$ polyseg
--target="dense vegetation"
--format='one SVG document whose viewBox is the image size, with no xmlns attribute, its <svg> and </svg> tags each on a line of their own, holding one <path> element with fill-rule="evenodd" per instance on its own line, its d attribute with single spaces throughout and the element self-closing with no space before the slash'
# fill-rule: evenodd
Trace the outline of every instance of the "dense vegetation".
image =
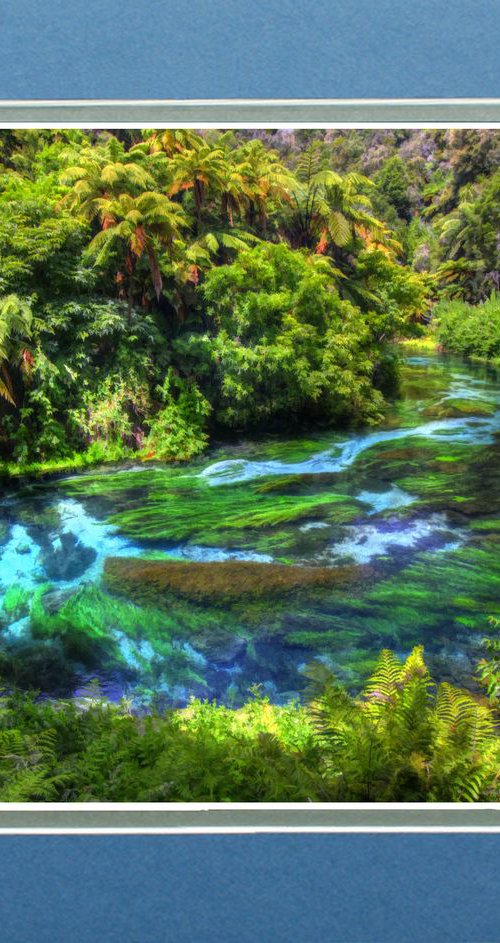
<svg viewBox="0 0 500 943">
<path fill-rule="evenodd" d="M 39 462 L 54 468 L 122 458 L 137 451 L 142 458 L 183 459 L 203 450 L 209 438 L 265 426 L 273 428 L 305 422 L 344 423 L 377 421 L 383 408 L 383 393 L 394 391 L 395 371 L 389 343 L 412 332 L 441 294 L 482 302 L 499 281 L 497 132 L 234 132 L 150 131 L 94 132 L 29 130 L 0 132 L 0 363 L 1 455 L 12 471 Z"/>
<path fill-rule="evenodd" d="M 440 343 L 446 350 L 468 357 L 477 357 L 487 360 L 497 360 L 500 356 L 500 293 L 494 292 L 485 302 L 474 306 L 458 299 L 441 302 L 435 309 L 437 329 L 437 337 Z"/>
<path fill-rule="evenodd" d="M 256 690 L 253 699 L 238 711 L 194 700 L 186 710 L 141 716 L 134 715 L 125 700 L 117 708 L 101 697 L 97 687 L 77 702 L 52 702 L 9 693 L 0 700 L 0 797 L 2 801 L 399 801 L 499 801 L 500 742 L 496 709 L 499 686 L 498 665 L 488 660 L 482 668 L 491 693 L 490 703 L 444 683 L 436 689 L 428 674 L 421 649 L 415 649 L 404 664 L 388 651 L 383 651 L 362 696 L 353 698 L 317 665 L 311 679 L 310 703 L 276 708 Z"/>
<path fill-rule="evenodd" d="M 399 388 L 395 341 L 423 337 L 453 353 L 490 360 L 500 359 L 500 133 L 495 131 L 137 131 L 0 131 L 0 475 L 7 477 L 128 460 L 175 462 L 197 457 L 212 443 L 261 433 L 376 425 Z M 320 502 L 307 481 L 237 487 L 236 504 L 216 490 L 189 503 L 182 485 L 164 495 L 160 481 L 149 508 L 128 509 L 119 488 L 134 488 L 124 479 L 116 487 L 113 522 L 127 535 L 182 540 L 196 534 L 209 546 L 224 527 L 238 546 L 272 555 L 264 578 L 245 563 L 198 564 L 190 583 L 185 562 L 170 567 L 199 607 L 196 617 L 184 601 L 171 608 L 168 626 L 146 599 L 120 600 L 130 563 L 107 560 L 102 590 L 88 585 L 67 599 L 48 582 L 28 591 L 14 583 L 3 594 L 0 629 L 30 617 L 30 642 L 14 639 L 0 656 L 0 674 L 9 680 L 0 697 L 0 799 L 80 801 L 424 801 L 499 800 L 499 644 L 492 640 L 468 692 L 449 683 L 432 684 L 420 647 L 403 663 L 385 649 L 362 694 L 338 683 L 315 661 L 305 702 L 276 706 L 260 690 L 240 709 L 194 699 L 181 711 L 150 700 L 148 710 L 124 699 L 115 705 L 95 685 L 83 697 L 69 698 L 75 661 L 91 671 L 118 646 L 117 628 L 133 643 L 152 637 L 174 678 L 190 679 L 202 632 L 224 636 L 224 610 L 208 612 L 207 593 L 255 613 L 273 609 L 269 599 L 309 579 L 326 593 L 335 581 L 355 579 L 349 567 L 296 565 L 290 521 L 318 516 L 307 539 L 321 541 L 322 514 L 335 502 L 335 522 L 355 520 L 358 506 L 325 483 Z M 464 469 L 463 456 L 450 442 L 430 448 L 417 489 L 439 514 L 455 501 L 464 513 L 484 513 L 474 479 L 461 481 L 461 492 L 450 497 L 449 472 Z M 477 632 L 476 594 L 497 579 L 492 548 L 499 526 L 488 518 L 475 523 L 490 541 L 486 548 L 466 548 L 450 613 Z M 387 622 L 418 611 L 416 601 L 430 598 L 425 567 L 408 569 L 398 598 L 392 586 L 371 594 L 369 611 L 380 648 L 387 643 Z M 425 417 L 489 416 L 494 405 L 442 399 Z M 70 536 L 58 551 L 43 543 L 47 579 L 79 562 Z M 305 625 L 293 636 L 298 645 L 325 646 L 325 633 L 338 639 L 343 627 L 331 620 L 326 633 Z M 416 460 L 408 447 L 382 456 L 412 471 Z M 192 647 L 178 646 L 174 626 L 181 610 Z M 26 522 L 39 540 L 52 511 L 43 520 Z M 401 651 L 414 628 L 401 626 Z M 61 695 L 59 701 L 33 693 L 35 688 Z M 22 557 L 30 550 L 20 542 L 15 552 Z"/>
</svg>

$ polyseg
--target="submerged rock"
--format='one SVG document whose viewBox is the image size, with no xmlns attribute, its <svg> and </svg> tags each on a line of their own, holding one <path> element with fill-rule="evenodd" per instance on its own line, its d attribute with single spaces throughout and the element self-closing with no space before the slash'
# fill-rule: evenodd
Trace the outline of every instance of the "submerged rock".
<svg viewBox="0 0 500 943">
<path fill-rule="evenodd" d="M 44 550 L 41 556 L 40 561 L 48 578 L 58 581 L 68 581 L 79 577 L 87 570 L 97 557 L 97 552 L 92 548 L 82 545 L 74 534 L 68 532 L 60 535 L 56 544 Z"/>
<path fill-rule="evenodd" d="M 43 607 L 48 614 L 52 615 L 58 612 L 69 599 L 80 591 L 81 587 L 75 587 L 67 589 L 60 589 L 52 590 L 44 594 L 43 599 Z"/>
<path fill-rule="evenodd" d="M 158 561 L 124 558 L 108 558 L 105 563 L 104 576 L 107 585 L 112 591 L 128 594 L 135 600 L 152 602 L 156 605 L 168 605 L 169 595 L 181 596 L 197 602 L 211 601 L 239 602 L 243 597 L 258 598 L 283 595 L 303 590 L 316 590 L 347 586 L 367 578 L 373 572 L 369 567 L 352 565 L 329 567 L 310 567 L 306 566 L 235 561 L 219 563 L 198 563 L 175 561 Z"/>
<path fill-rule="evenodd" d="M 214 640 L 213 643 L 208 642 L 205 648 L 205 652 L 207 659 L 215 665 L 224 667 L 236 664 L 245 657 L 248 643 L 245 639 L 238 637 L 231 637 L 226 639 Z"/>
<path fill-rule="evenodd" d="M 5 545 L 9 539 L 10 533 L 10 528 L 6 522 L 0 521 L 0 547 Z"/>
</svg>

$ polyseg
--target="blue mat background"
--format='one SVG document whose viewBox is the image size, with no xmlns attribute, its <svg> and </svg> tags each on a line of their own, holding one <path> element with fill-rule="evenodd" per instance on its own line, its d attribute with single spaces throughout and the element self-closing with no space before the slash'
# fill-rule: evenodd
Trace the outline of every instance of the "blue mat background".
<svg viewBox="0 0 500 943">
<path fill-rule="evenodd" d="M 311 835 L 115 837 L 0 837 L 0 941 L 6 943 L 246 943 L 500 943 L 500 836 L 478 835 Z M 42 98 L 383 97 L 492 97 L 500 95 L 498 42 L 500 6 L 496 0 L 419 0 L 418 5 L 394 0 L 188 0 L 50 0 L 0 0 L 0 99 Z"/>
<path fill-rule="evenodd" d="M 0 98 L 68 98 L 365 97 L 493 97 L 499 94 L 498 41 L 500 14 L 499 0 L 420 0 L 416 3 L 395 0 L 139 0 L 0 0 Z"/>
<path fill-rule="evenodd" d="M 441 943 L 497 943 L 500 939 L 500 898 L 498 892 L 500 841 L 497 835 L 280 835 L 244 836 L 152 836 L 2 837 L 0 861 L 0 938 L 3 943 L 249 943 Z"/>
</svg>

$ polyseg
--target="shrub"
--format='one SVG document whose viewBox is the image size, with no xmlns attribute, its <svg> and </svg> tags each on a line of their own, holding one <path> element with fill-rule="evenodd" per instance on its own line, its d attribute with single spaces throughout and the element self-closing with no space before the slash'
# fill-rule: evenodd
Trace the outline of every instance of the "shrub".
<svg viewBox="0 0 500 943">
<path fill-rule="evenodd" d="M 170 369 L 163 384 L 158 390 L 164 405 L 150 423 L 150 431 L 144 443 L 143 457 L 166 461 L 190 459 L 203 451 L 208 441 L 205 425 L 211 410 L 210 405 L 193 381 L 181 379 Z"/>
<path fill-rule="evenodd" d="M 500 294 L 493 293 L 487 301 L 474 306 L 458 300 L 442 302 L 435 308 L 434 315 L 437 320 L 437 334 L 439 341 L 446 350 L 468 356 L 474 355 L 488 359 L 492 359 L 500 356 Z"/>
<path fill-rule="evenodd" d="M 224 425 L 237 428 L 281 421 L 290 422 L 299 417 L 320 417 L 330 422 L 363 421 L 379 418 L 383 402 L 381 394 L 373 389 L 372 380 L 378 349 L 368 320 L 353 303 L 341 300 L 336 285 L 335 271 L 328 259 L 291 250 L 283 244 L 269 244 L 242 251 L 235 262 L 210 271 L 201 289 L 215 328 L 215 336 L 207 343 L 216 385 L 211 392 L 217 420 Z"/>
<path fill-rule="evenodd" d="M 494 708 L 472 695 L 443 683 L 435 690 L 426 668 L 421 647 L 416 649 L 403 664 L 391 652 L 383 651 L 362 695 L 353 697 L 331 678 L 319 662 L 311 670 L 310 702 L 275 707 L 254 688 L 251 699 L 239 710 L 193 699 L 186 709 L 137 716 L 126 699 L 116 706 L 105 699 L 97 684 L 90 685 L 88 694 L 75 701 L 51 702 L 13 691 L 0 698 L 0 800 L 5 801 L 415 801 L 497 801 L 500 797 L 498 778 L 500 747 Z"/>
</svg>

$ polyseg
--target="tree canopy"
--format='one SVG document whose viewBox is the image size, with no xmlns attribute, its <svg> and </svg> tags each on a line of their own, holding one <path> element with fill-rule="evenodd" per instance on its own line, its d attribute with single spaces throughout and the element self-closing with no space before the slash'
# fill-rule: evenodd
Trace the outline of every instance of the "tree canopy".
<svg viewBox="0 0 500 943">
<path fill-rule="evenodd" d="M 416 332 L 437 300 L 459 298 L 472 304 L 484 301 L 500 283 L 497 155 L 500 151 L 498 132 L 426 131 L 195 131 L 179 129 L 132 131 L 29 130 L 0 132 L 0 454 L 5 461 L 48 462 L 86 454 L 89 460 L 116 459 L 137 450 L 144 457 L 188 457 L 214 432 L 221 435 L 285 423 L 356 423 L 376 420 L 395 381 L 391 342 Z M 159 447 L 158 430 L 169 437 L 164 411 L 172 418 L 186 395 L 206 404 L 193 432 L 181 410 L 173 425 L 186 433 Z"/>
</svg>

